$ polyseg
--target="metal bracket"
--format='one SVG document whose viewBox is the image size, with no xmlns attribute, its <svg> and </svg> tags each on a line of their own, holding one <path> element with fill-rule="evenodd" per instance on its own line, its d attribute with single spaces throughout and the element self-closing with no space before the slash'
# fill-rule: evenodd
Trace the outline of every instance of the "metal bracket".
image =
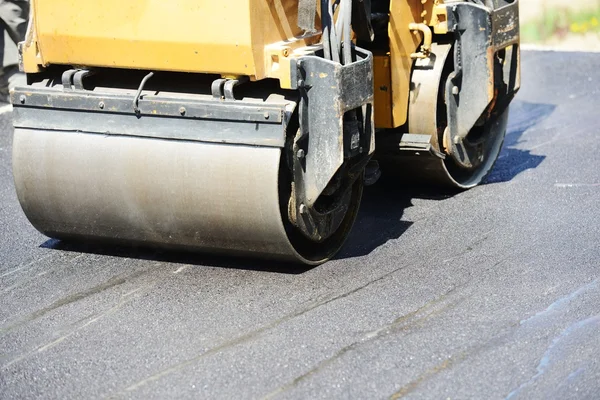
<svg viewBox="0 0 600 400">
<path fill-rule="evenodd" d="M 431 145 L 432 136 L 427 134 L 414 134 L 404 133 L 399 144 L 399 149 L 403 155 L 420 156 L 432 156 L 441 159 L 445 159 L 446 156 L 442 153 L 436 150 L 432 144 Z"/>
<path fill-rule="evenodd" d="M 226 79 L 218 79 L 214 81 L 213 81 L 211 85 L 211 92 L 213 97 L 217 99 L 222 99 L 224 96 L 223 90 L 225 82 L 228 80 Z"/>
<path fill-rule="evenodd" d="M 75 88 L 76 89 L 81 90 L 85 90 L 83 82 L 84 79 L 94 74 L 94 71 L 88 70 L 78 70 L 73 77 L 73 81 Z"/>
<path fill-rule="evenodd" d="M 71 69 L 64 72 L 63 73 L 61 79 L 64 91 L 69 91 L 73 90 L 72 85 L 74 75 L 79 71 L 76 69 Z"/>
<path fill-rule="evenodd" d="M 315 20 L 317 13 L 317 4 L 316 0 L 299 0 L 298 5 L 298 19 L 297 23 L 298 27 L 307 32 L 315 32 Z"/>
<path fill-rule="evenodd" d="M 85 78 L 94 74 L 94 71 L 83 69 L 71 69 L 63 72 L 61 79 L 64 91 L 72 91 L 73 87 L 78 90 L 85 90 L 83 82 Z"/>
<path fill-rule="evenodd" d="M 242 80 L 236 80 L 228 80 L 224 85 L 224 96 L 226 100 L 235 100 L 233 89 L 242 83 Z"/>
<path fill-rule="evenodd" d="M 227 79 L 223 78 L 213 81 L 211 85 L 211 93 L 214 98 L 235 101 L 234 88 L 248 81 L 250 79 L 246 76 L 242 76 L 237 79 Z"/>
<path fill-rule="evenodd" d="M 444 135 L 444 147 L 459 165 L 469 169 L 478 161 L 477 150 L 469 150 L 470 146 L 465 141 L 470 131 L 489 113 L 493 111 L 501 113 L 515 95 L 519 85 L 516 78 L 519 69 L 518 56 L 507 55 L 498 69 L 497 52 L 514 44 L 512 53 L 518 53 L 519 37 L 519 25 L 518 0 L 512 2 L 498 0 L 493 3 L 495 9 L 477 4 L 464 2 L 448 5 L 448 28 L 456 37 L 454 60 L 455 70 L 451 73 L 446 83 L 446 98 L 448 121 L 448 127 Z"/>
<path fill-rule="evenodd" d="M 306 171 L 303 175 L 307 205 L 312 206 L 349 155 L 354 152 L 370 155 L 374 150 L 374 130 L 372 106 L 374 95 L 372 65 L 372 53 L 358 48 L 355 49 L 358 61 L 345 65 L 316 56 L 307 56 L 297 59 L 292 78 L 293 88 L 300 91 L 301 97 L 299 113 L 301 134 L 308 137 L 305 163 Z M 362 115 L 356 123 L 362 127 L 360 137 L 349 140 L 345 146 L 344 138 L 345 115 L 348 111 L 362 109 Z M 359 144 L 352 148 L 352 141 Z"/>
<path fill-rule="evenodd" d="M 331 223 L 330 210 L 316 207 L 317 202 L 321 196 L 344 196 L 343 189 L 352 187 L 356 179 L 362 179 L 364 169 L 374 151 L 373 90 L 372 53 L 355 47 L 357 61 L 345 65 L 322 58 L 321 53 L 301 57 L 293 62 L 291 85 L 300 92 L 299 117 L 300 128 L 295 138 L 293 149 L 294 202 L 290 206 L 290 219 L 305 235 L 313 240 L 323 240 L 323 232 L 329 232 L 327 224 Z"/>
</svg>

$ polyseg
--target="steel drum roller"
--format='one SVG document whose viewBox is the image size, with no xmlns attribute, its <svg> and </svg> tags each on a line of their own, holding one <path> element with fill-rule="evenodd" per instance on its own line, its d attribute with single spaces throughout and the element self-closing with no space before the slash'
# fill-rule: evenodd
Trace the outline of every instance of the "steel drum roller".
<svg viewBox="0 0 600 400">
<path fill-rule="evenodd" d="M 244 146 L 55 131 L 16 129 L 13 147 L 14 176 L 17 193 L 25 214 L 36 228 L 48 236 L 65 239 L 72 238 L 103 239 L 202 251 L 240 254 L 308 263 L 319 263 L 333 254 L 341 245 L 343 232 L 327 241 L 313 246 L 311 251 L 298 251 L 291 242 L 283 219 L 279 180 L 281 148 Z M 349 231 L 356 211 L 350 211 L 339 231 Z"/>
</svg>

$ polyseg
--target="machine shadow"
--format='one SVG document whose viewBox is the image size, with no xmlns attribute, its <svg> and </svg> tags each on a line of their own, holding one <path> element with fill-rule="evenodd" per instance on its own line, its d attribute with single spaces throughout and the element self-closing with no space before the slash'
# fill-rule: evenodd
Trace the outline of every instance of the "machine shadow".
<svg viewBox="0 0 600 400">
<path fill-rule="evenodd" d="M 362 201 L 361 207 L 352 231 L 345 245 L 335 259 L 342 259 L 359 257 L 367 255 L 390 240 L 398 239 L 413 223 L 408 221 L 403 221 L 402 217 L 405 209 L 412 206 L 412 197 L 406 190 L 394 189 L 389 184 L 380 181 L 373 186 L 365 188 Z"/>
<path fill-rule="evenodd" d="M 66 241 L 55 239 L 50 239 L 39 246 L 48 249 L 121 258 L 126 259 L 134 259 L 205 267 L 222 268 L 296 275 L 310 271 L 314 266 L 282 262 L 273 260 L 264 260 L 245 257 L 237 257 L 229 255 L 211 255 L 175 250 L 162 249 L 133 245 L 116 245 L 109 243 Z"/>
<path fill-rule="evenodd" d="M 400 184 L 385 176 L 375 185 L 365 189 L 361 208 L 353 229 L 345 245 L 335 258 L 339 260 L 365 256 L 392 240 L 398 239 L 414 222 L 402 220 L 405 209 L 412 206 L 412 199 L 416 198 L 443 201 L 461 192 L 453 191 L 442 191 L 429 187 Z M 50 239 L 39 247 L 57 250 L 172 263 L 211 267 L 289 274 L 301 274 L 309 271 L 315 267 L 297 264 L 266 260 L 260 260 L 223 255 L 209 255 L 186 252 L 134 246 L 127 246 L 88 242 L 75 242 Z M 525 170 L 537 168 L 546 157 L 542 155 L 532 155 L 529 150 L 523 150 L 515 148 L 521 141 L 521 136 L 529 129 L 537 125 L 552 114 L 556 106 L 548 104 L 544 104 L 515 101 L 511 107 L 511 116 L 502 154 L 484 184 L 508 182 Z"/>
<path fill-rule="evenodd" d="M 379 247 L 392 240 L 398 239 L 414 222 L 402 220 L 404 209 L 412 206 L 412 199 L 443 200 L 457 195 L 461 191 L 441 190 L 425 186 L 407 186 L 382 178 L 382 181 L 371 187 L 365 189 L 362 206 L 353 230 L 346 244 L 336 258 L 341 259 L 359 257 L 367 255 Z M 529 151 L 516 148 L 521 142 L 521 137 L 527 130 L 536 126 L 552 114 L 556 106 L 551 104 L 534 103 L 516 100 L 511 105 L 511 114 L 502 152 L 492 171 L 485 180 L 484 184 L 507 182 L 513 179 L 523 171 L 537 168 L 547 156 L 533 154 Z"/>
<path fill-rule="evenodd" d="M 518 149 L 517 147 L 522 141 L 522 135 L 528 130 L 538 125 L 547 118 L 554 112 L 556 105 L 540 103 L 534 103 L 516 100 L 511 103 L 510 117 L 502 152 L 492 170 L 485 180 L 484 184 L 507 182 L 514 178 L 523 171 L 537 168 L 544 160 L 547 157 L 543 155 L 534 155 L 528 150 Z"/>
<path fill-rule="evenodd" d="M 412 184 L 400 183 L 392 178 L 383 177 L 376 185 L 366 188 L 358 217 L 353 229 L 345 245 L 336 258 L 341 259 L 365 256 L 388 242 L 400 238 L 415 222 L 402 220 L 405 209 L 413 206 L 412 199 L 423 199 L 441 201 L 452 197 L 460 192 L 449 190 L 442 190 L 428 186 L 421 186 Z"/>
</svg>

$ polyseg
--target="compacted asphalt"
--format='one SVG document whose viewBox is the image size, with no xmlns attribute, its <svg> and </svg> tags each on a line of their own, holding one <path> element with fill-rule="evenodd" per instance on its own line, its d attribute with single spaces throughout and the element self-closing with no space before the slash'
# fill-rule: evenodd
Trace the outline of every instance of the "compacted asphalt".
<svg viewBox="0 0 600 400">
<path fill-rule="evenodd" d="M 363 207 L 349 242 L 335 260 L 315 268 L 149 250 L 63 243 L 43 236 L 28 223 L 16 199 L 11 173 L 11 112 L 3 107 L 0 121 L 0 398 L 224 398 L 445 398 L 600 399 L 600 54 L 527 51 L 523 53 L 522 89 L 513 104 L 504 150 L 485 185 L 452 196 L 382 182 L 366 190 Z"/>
</svg>

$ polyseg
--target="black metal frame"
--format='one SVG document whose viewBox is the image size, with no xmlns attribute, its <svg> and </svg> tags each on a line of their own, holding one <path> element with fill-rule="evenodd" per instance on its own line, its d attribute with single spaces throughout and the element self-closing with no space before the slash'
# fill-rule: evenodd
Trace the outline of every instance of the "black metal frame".
<svg viewBox="0 0 600 400">
<path fill-rule="evenodd" d="M 449 31 L 454 33 L 456 40 L 454 52 L 454 63 L 455 69 L 450 75 L 446 83 L 446 98 L 448 121 L 448 131 L 445 143 L 450 153 L 459 165 L 470 169 L 473 165 L 462 142 L 484 113 L 491 110 L 492 104 L 495 111 L 500 114 L 504 111 L 520 87 L 519 76 L 519 21 L 518 0 L 494 0 L 489 7 L 471 2 L 454 3 L 448 6 L 448 23 Z M 512 51 L 504 55 L 503 67 L 498 70 L 498 52 L 512 45 Z"/>
<path fill-rule="evenodd" d="M 72 89 L 63 90 L 62 86 L 48 87 L 39 87 L 30 86 L 23 88 L 16 88 L 11 97 L 14 108 L 14 126 L 18 128 L 85 132 L 107 135 L 119 135 L 167 139 L 277 147 L 284 147 L 288 120 L 296 106 L 295 101 L 287 100 L 277 103 L 241 101 L 232 101 L 216 99 L 208 95 L 176 96 L 144 95 L 138 104 L 137 111 L 132 105 L 135 94 L 124 90 L 119 94 L 114 88 L 111 93 Z"/>
<path fill-rule="evenodd" d="M 344 157 L 348 154 L 344 146 L 344 116 L 349 111 L 358 110 L 362 113 L 359 123 L 359 145 L 355 148 L 364 158 L 374 152 L 374 126 L 372 105 L 373 101 L 373 87 L 372 54 L 368 51 L 356 48 L 357 61 L 347 65 L 342 65 L 315 55 L 302 57 L 296 61 L 296 66 L 292 68 L 292 81 L 293 89 L 298 89 L 300 93 L 299 111 L 301 138 L 299 142 L 303 140 L 307 143 L 303 153 L 303 180 L 306 186 L 306 204 L 312 206 L 344 161 Z"/>
<path fill-rule="evenodd" d="M 292 86 L 300 92 L 299 111 L 299 132 L 294 139 L 293 154 L 293 168 L 295 201 L 290 212 L 291 219 L 307 236 L 319 241 L 330 228 L 321 225 L 332 222 L 327 218 L 323 218 L 316 204 L 322 195 L 344 196 L 357 179 L 362 179 L 362 173 L 374 150 L 373 75 L 372 53 L 355 46 L 353 53 L 357 60 L 345 65 L 323 58 L 319 51 L 307 56 L 300 57 L 292 67 Z"/>
</svg>

